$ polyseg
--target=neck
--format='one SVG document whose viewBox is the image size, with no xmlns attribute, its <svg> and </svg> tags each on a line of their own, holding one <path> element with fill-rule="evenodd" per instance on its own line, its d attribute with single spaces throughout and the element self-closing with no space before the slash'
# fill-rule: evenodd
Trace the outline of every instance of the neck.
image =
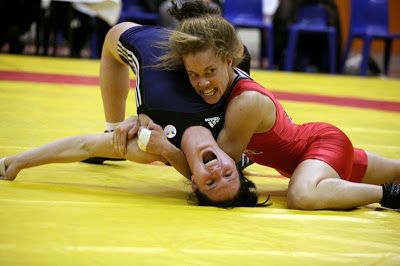
<svg viewBox="0 0 400 266">
<path fill-rule="evenodd" d="M 237 75 L 233 68 L 231 68 L 229 72 L 229 87 L 231 86 L 233 82 Z"/>
</svg>

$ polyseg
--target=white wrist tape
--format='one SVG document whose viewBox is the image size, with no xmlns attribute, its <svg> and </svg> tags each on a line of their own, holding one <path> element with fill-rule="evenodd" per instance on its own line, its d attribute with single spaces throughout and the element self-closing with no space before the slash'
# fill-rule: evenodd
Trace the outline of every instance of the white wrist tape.
<svg viewBox="0 0 400 266">
<path fill-rule="evenodd" d="M 138 146 L 142 151 L 146 151 L 147 145 L 150 139 L 151 133 L 151 131 L 145 128 L 143 128 L 139 130 L 138 134 L 138 138 L 137 142 Z"/>
</svg>

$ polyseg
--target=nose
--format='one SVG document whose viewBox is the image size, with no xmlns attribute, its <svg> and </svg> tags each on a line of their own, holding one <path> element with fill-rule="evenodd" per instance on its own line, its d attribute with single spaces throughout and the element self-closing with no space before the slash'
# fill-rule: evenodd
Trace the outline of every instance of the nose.
<svg viewBox="0 0 400 266">
<path fill-rule="evenodd" d="M 221 179 L 222 175 L 221 169 L 217 167 L 213 167 L 209 168 L 209 173 L 207 177 L 207 183 L 208 181 L 209 180 L 215 181 L 219 181 L 217 180 Z"/>
<path fill-rule="evenodd" d="M 205 87 L 209 85 L 210 83 L 211 82 L 207 79 L 205 78 L 199 78 L 198 83 L 197 83 L 199 87 Z"/>
<path fill-rule="evenodd" d="M 221 175 L 217 172 L 213 172 L 209 173 L 206 177 L 205 176 L 204 183 L 207 185 L 218 182 L 221 178 Z"/>
</svg>

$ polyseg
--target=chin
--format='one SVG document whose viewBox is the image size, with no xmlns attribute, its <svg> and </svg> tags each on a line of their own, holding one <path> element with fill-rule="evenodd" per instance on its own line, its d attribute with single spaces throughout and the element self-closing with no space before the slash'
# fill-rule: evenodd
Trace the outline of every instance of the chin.
<svg viewBox="0 0 400 266">
<path fill-rule="evenodd" d="M 203 98 L 204 101 L 209 104 L 214 104 L 218 103 L 219 99 L 220 98 L 214 97 L 206 97 L 208 98 Z"/>
</svg>

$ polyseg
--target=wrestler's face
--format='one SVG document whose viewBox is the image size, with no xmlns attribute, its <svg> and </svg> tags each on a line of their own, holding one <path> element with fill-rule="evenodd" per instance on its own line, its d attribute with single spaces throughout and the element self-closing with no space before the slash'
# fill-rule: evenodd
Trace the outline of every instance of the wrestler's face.
<svg viewBox="0 0 400 266">
<path fill-rule="evenodd" d="M 215 150 L 210 147 L 205 147 L 199 150 L 198 156 L 195 163 L 192 163 L 192 187 L 193 191 L 199 189 L 200 192 L 205 195 L 211 200 L 217 202 L 229 200 L 233 199 L 237 194 L 240 186 L 239 175 L 235 164 L 233 160 L 221 150 Z"/>
<path fill-rule="evenodd" d="M 192 127 L 185 131 L 183 138 L 182 147 L 192 172 L 192 187 L 193 191 L 199 189 L 201 193 L 205 195 L 211 200 L 216 202 L 230 200 L 234 198 L 237 194 L 240 186 L 239 174 L 235 163 L 216 143 L 209 130 L 203 127 Z"/>
<path fill-rule="evenodd" d="M 204 101 L 210 104 L 216 104 L 226 92 L 228 88 L 231 84 L 235 75 L 232 66 L 233 59 L 229 58 L 224 60 L 219 57 L 217 57 L 212 49 L 211 49 L 189 54 L 183 57 L 183 61 L 190 80 L 191 84 L 198 94 L 202 97 Z"/>
</svg>

